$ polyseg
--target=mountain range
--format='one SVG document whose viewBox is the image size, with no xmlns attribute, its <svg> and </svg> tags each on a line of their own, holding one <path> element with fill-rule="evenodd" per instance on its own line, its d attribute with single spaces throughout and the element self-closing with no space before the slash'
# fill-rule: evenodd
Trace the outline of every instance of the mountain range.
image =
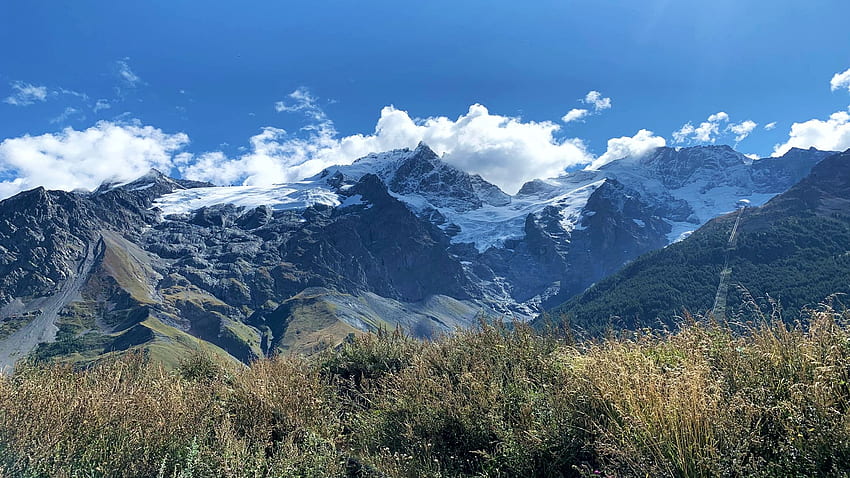
<svg viewBox="0 0 850 478">
<path fill-rule="evenodd" d="M 599 332 L 608 327 L 631 329 L 664 325 L 671 326 L 687 312 L 739 323 L 777 314 L 787 321 L 806 319 L 800 311 L 817 309 L 822 304 L 830 303 L 837 310 L 842 310 L 850 287 L 850 151 L 828 157 L 815 166 L 806 178 L 760 207 L 747 208 L 713 219 L 685 240 L 642 256 L 552 311 L 551 316 L 567 319 L 572 326 L 590 332 Z"/>
<path fill-rule="evenodd" d="M 248 185 L 227 187 L 172 178 L 155 171 L 130 182 L 105 184 L 94 191 L 48 191 L 38 187 L 0 202 L 0 368 L 29 355 L 84 362 L 137 347 L 170 363 L 199 345 L 242 361 L 281 352 L 311 353 L 336 344 L 348 336 L 396 326 L 422 338 L 473 324 L 480 313 L 526 320 L 575 296 L 643 254 L 680 243 L 704 223 L 743 204 L 759 206 L 805 178 L 816 164 L 834 153 L 795 149 L 778 158 L 750 159 L 727 146 L 656 149 L 641 157 L 627 157 L 599 166 L 568 172 L 558 178 L 528 182 L 513 196 L 489 182 L 446 163 L 424 143 L 415 148 L 371 154 L 348 165 L 330 167 L 303 181 L 266 187 Z"/>
</svg>

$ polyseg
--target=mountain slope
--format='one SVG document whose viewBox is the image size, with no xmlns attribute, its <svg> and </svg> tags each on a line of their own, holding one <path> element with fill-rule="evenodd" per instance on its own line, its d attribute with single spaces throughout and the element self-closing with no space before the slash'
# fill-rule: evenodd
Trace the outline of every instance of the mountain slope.
<svg viewBox="0 0 850 478">
<path fill-rule="evenodd" d="M 38 357 L 62 356 L 84 361 L 128 349 L 145 349 L 173 362 L 199 343 L 243 361 L 288 350 L 309 353 L 338 344 L 350 335 L 398 326 L 421 338 L 474 324 L 479 312 L 528 320 L 547 306 L 565 301 L 641 254 L 662 247 L 717 214 L 732 210 L 741 198 L 760 204 L 808 171 L 826 153 L 794 150 L 786 157 L 752 161 L 727 147 L 661 148 L 641 158 L 623 158 L 593 170 L 575 171 L 555 179 L 531 181 L 512 197 L 482 178 L 449 165 L 422 143 L 416 148 L 371 154 L 348 165 L 331 167 L 303 181 L 266 187 L 252 186 L 221 187 L 170 178 L 154 171 L 130 183 L 105 184 L 92 193 L 32 190 L 0 202 L 0 362 L 8 366 L 34 349 Z"/>
<path fill-rule="evenodd" d="M 695 313 L 707 313 L 714 307 L 721 271 L 726 267 L 730 268 L 728 297 L 721 293 L 721 301 L 729 305 L 724 314 L 729 318 L 745 311 L 746 294 L 759 298 L 768 296 L 778 301 L 787 312 L 785 317 L 792 320 L 801 307 L 816 305 L 834 293 L 850 294 L 850 155 L 850 151 L 826 158 L 811 170 L 811 174 L 787 191 L 762 206 L 723 216 L 711 221 L 685 240 L 641 257 L 551 312 L 555 316 L 565 315 L 576 326 L 594 331 L 606 327 L 611 317 L 617 317 L 615 323 L 631 328 L 656 325 L 658 320 L 669 323 L 685 309 Z M 734 243 L 729 247 L 729 239 L 739 213 L 741 217 Z"/>
</svg>

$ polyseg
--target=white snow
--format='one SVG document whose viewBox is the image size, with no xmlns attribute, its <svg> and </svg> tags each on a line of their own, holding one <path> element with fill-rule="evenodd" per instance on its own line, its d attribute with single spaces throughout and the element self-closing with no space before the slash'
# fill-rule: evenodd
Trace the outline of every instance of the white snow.
<svg viewBox="0 0 850 478">
<path fill-rule="evenodd" d="M 753 206 L 762 205 L 775 195 L 754 193 L 747 185 L 748 165 L 734 166 L 718 171 L 711 167 L 696 172 L 684 182 L 684 186 L 673 190 L 661 183 L 667 173 L 656 171 L 637 161 L 618 161 L 607 164 L 602 169 L 575 171 L 556 178 L 539 181 L 537 193 L 512 196 L 509 205 L 495 206 L 486 203 L 477 209 L 466 204 L 438 207 L 426 195 L 390 193 L 417 214 L 423 215 L 438 210 L 448 221 L 440 227 L 459 226 L 460 230 L 451 240 L 455 243 L 473 243 L 479 251 L 504 245 L 505 240 L 523 238 L 526 218 L 529 214 L 538 214 L 548 206 L 556 207 L 560 215 L 560 225 L 565 233 L 582 229 L 580 223 L 582 216 L 591 217 L 595 211 L 583 211 L 590 196 L 609 178 L 616 179 L 639 192 L 644 200 L 678 199 L 687 202 L 694 212 L 693 222 L 669 222 L 673 228 L 667 237 L 669 243 L 681 240 L 711 218 L 733 211 L 747 201 Z M 161 197 L 153 205 L 162 209 L 163 215 L 182 214 L 208 206 L 228 203 L 248 208 L 266 205 L 275 209 L 302 209 L 318 204 L 342 208 L 365 203 L 361 195 L 342 196 L 338 193 L 348 189 L 365 174 L 377 174 L 387 185 L 391 182 L 400 163 L 417 151 L 396 150 L 384 153 L 371 154 L 349 165 L 331 167 L 317 175 L 298 182 L 267 187 L 249 186 L 214 187 L 179 190 Z M 342 175 L 344 184 L 332 186 L 327 182 L 338 173 Z M 647 227 L 643 220 L 632 219 L 639 227 Z"/>
<path fill-rule="evenodd" d="M 241 207 L 252 208 L 265 205 L 277 210 L 296 209 L 302 209 L 318 204 L 330 206 L 339 206 L 341 202 L 338 194 L 327 187 L 322 187 L 312 182 L 301 182 L 297 183 L 277 185 L 271 187 L 247 186 L 212 187 L 181 190 L 162 196 L 154 203 L 154 207 L 158 207 L 162 210 L 163 216 L 186 213 L 203 208 L 219 204 L 231 204 Z"/>
<path fill-rule="evenodd" d="M 589 197 L 604 181 L 604 179 L 576 188 L 570 188 L 568 183 L 556 196 L 543 200 L 533 197 L 513 197 L 511 203 L 504 206 L 493 206 L 485 203 L 481 208 L 468 211 L 460 211 L 450 208 L 436 208 L 420 195 L 392 195 L 406 204 L 413 212 L 419 213 L 429 208 L 437 210 L 447 218 L 449 224 L 454 224 L 460 227 L 461 231 L 451 239 L 453 243 L 473 243 L 481 253 L 489 248 L 502 246 L 506 240 L 524 238 L 525 221 L 528 214 L 538 213 L 548 206 L 558 207 L 562 216 L 561 225 L 565 231 L 581 228 L 577 225 L 581 216 L 581 212 Z"/>
<path fill-rule="evenodd" d="M 150 183 L 145 185 L 144 185 L 133 188 L 132 191 L 146 190 L 154 186 L 154 183 Z"/>
<path fill-rule="evenodd" d="M 361 195 L 355 194 L 345 199 L 338 207 L 341 208 L 345 208 L 358 205 L 367 205 L 367 208 L 371 208 L 373 206 L 367 202 Z"/>
</svg>

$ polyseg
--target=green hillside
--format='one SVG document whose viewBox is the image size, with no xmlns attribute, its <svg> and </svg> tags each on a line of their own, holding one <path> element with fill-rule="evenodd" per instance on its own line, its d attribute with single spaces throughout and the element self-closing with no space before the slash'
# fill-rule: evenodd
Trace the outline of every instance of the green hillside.
<svg viewBox="0 0 850 478">
<path fill-rule="evenodd" d="M 685 240 L 641 257 L 551 312 L 555 320 L 568 320 L 575 327 L 595 334 L 611 326 L 631 328 L 671 324 L 686 311 L 696 314 L 710 313 L 714 306 L 724 265 L 729 269 L 726 292 L 719 294 L 728 306 L 719 314 L 728 319 L 749 319 L 753 307 L 770 308 L 781 307 L 787 320 L 794 320 L 801 308 L 814 306 L 833 297 L 841 303 L 842 295 L 850 292 L 850 154 L 844 153 L 826 159 L 813 170 L 812 174 L 788 191 L 759 208 L 747 209 L 712 220 Z M 741 218 L 735 241 L 730 245 L 730 236 L 739 214 Z"/>
</svg>

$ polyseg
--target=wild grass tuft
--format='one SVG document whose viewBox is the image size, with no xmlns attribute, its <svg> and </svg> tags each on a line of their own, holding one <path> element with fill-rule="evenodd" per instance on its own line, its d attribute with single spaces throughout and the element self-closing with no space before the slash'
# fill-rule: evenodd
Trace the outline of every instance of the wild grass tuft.
<svg viewBox="0 0 850 478">
<path fill-rule="evenodd" d="M 850 337 L 847 314 L 825 307 L 808 313 L 806 323 L 786 324 L 770 313 L 754 323 L 728 325 L 705 320 L 690 320 L 677 332 L 640 331 L 600 340 L 577 342 L 539 334 L 522 324 L 486 324 L 423 344 L 398 332 L 355 338 L 314 358 L 274 357 L 244 367 L 221 363 L 201 353 L 169 371 L 138 353 L 78 370 L 65 365 L 22 364 L 13 375 L 0 380 L 0 475 L 77 477 L 138 476 L 176 477 L 369 476 L 403 477 L 498 476 L 679 476 L 846 476 L 850 471 Z"/>
</svg>

